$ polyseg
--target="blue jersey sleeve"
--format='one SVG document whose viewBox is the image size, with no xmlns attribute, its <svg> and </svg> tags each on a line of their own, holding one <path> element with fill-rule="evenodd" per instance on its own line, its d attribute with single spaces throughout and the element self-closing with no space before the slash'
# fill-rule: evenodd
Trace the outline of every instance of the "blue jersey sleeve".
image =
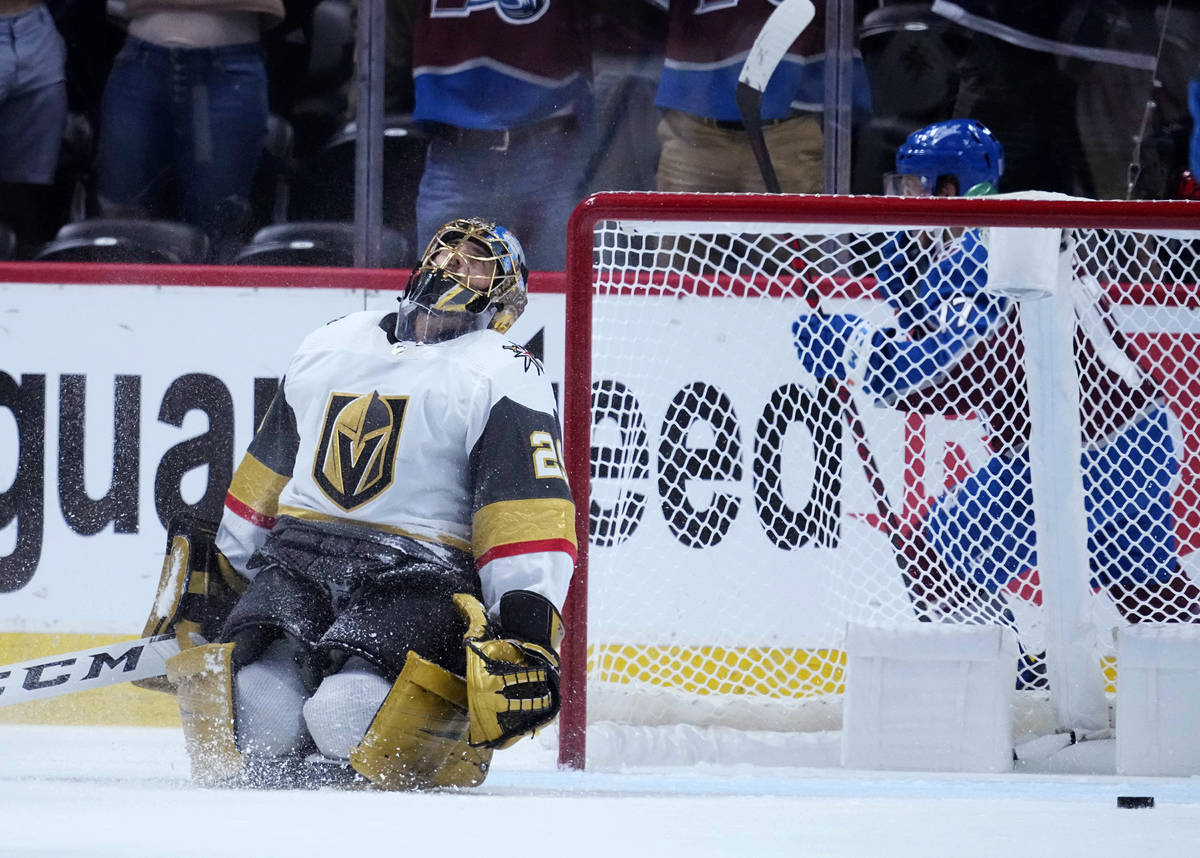
<svg viewBox="0 0 1200 858">
<path fill-rule="evenodd" d="M 884 404 L 892 404 L 898 399 L 935 384 L 981 340 L 990 336 L 1007 320 L 1009 300 L 986 292 L 986 249 L 975 231 L 967 231 L 931 256 L 926 252 L 914 261 L 907 249 L 914 244 L 908 233 L 893 238 L 883 249 L 884 261 L 877 271 L 877 289 L 896 312 L 897 328 L 876 331 L 872 338 L 864 380 L 866 388 Z"/>
</svg>

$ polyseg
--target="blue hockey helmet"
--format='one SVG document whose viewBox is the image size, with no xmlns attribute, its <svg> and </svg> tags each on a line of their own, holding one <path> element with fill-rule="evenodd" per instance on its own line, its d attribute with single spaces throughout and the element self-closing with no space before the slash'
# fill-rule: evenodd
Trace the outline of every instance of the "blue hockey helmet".
<svg viewBox="0 0 1200 858">
<path fill-rule="evenodd" d="M 952 176 L 956 179 L 960 195 L 973 196 L 995 193 L 1004 170 L 1003 147 L 990 130 L 978 121 L 970 119 L 952 119 L 931 124 L 910 134 L 896 154 L 896 170 L 902 180 L 899 186 L 910 193 L 922 191 L 915 187 L 918 183 L 925 194 L 934 193 L 939 176 Z"/>
<path fill-rule="evenodd" d="M 444 340 L 488 326 L 502 333 L 508 330 L 524 310 L 527 302 L 527 268 L 521 244 L 510 230 L 492 221 L 480 218 L 464 218 L 449 222 L 437 231 L 424 251 L 419 267 L 414 271 L 401 298 L 396 333 L 401 338 L 422 341 Z M 416 310 L 423 311 L 420 331 L 413 324 Z"/>
</svg>

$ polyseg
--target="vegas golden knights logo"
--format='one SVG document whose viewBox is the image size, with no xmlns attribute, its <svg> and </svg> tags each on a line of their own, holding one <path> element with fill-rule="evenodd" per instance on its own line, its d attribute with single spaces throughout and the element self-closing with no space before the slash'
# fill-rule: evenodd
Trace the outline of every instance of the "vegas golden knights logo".
<svg viewBox="0 0 1200 858">
<path fill-rule="evenodd" d="M 392 484 L 394 477 L 394 461 L 408 400 L 406 396 L 382 397 L 375 391 L 364 395 L 332 393 L 327 406 L 321 435 L 314 458 L 313 474 L 315 482 L 334 503 L 346 510 L 352 510 L 375 498 Z"/>
</svg>

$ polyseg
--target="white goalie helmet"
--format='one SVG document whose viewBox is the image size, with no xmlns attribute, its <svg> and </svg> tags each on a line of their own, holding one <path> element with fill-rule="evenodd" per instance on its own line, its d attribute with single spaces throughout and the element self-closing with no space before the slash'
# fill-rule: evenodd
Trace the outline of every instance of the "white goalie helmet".
<svg viewBox="0 0 1200 858">
<path fill-rule="evenodd" d="M 527 269 L 521 244 L 512 232 L 495 222 L 480 218 L 465 218 L 449 222 L 438 230 L 423 253 L 420 265 L 413 273 L 401 298 L 395 333 L 398 338 L 420 342 L 444 341 L 488 326 L 504 334 L 522 313 L 527 303 Z"/>
</svg>

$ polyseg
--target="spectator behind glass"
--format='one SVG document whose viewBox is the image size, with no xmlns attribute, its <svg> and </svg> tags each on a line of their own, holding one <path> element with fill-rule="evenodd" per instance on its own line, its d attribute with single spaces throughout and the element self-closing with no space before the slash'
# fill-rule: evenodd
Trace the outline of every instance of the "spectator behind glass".
<svg viewBox="0 0 1200 858">
<path fill-rule="evenodd" d="M 1179 3 L 1119 0 L 1068 0 L 1050 4 L 1035 0 L 935 0 L 931 10 L 971 30 L 971 41 L 961 66 L 962 78 L 954 112 L 983 121 L 1004 140 L 1009 159 L 1008 189 L 1057 191 L 1099 198 L 1157 198 L 1171 195 L 1184 164 L 1181 154 L 1186 116 L 1184 89 L 1200 37 L 1196 12 Z"/>
<path fill-rule="evenodd" d="M 1200 69 L 1188 84 L 1187 93 L 1189 110 L 1192 122 L 1189 150 L 1189 169 L 1193 177 L 1200 177 Z"/>
<path fill-rule="evenodd" d="M 431 140 L 417 199 L 418 234 L 432 235 L 440 225 L 469 211 L 510 226 L 522 239 L 531 269 L 558 270 L 564 268 L 566 220 L 582 195 L 584 126 L 590 121 L 590 53 L 587 0 L 494 0 L 484 3 L 441 0 L 419 0 L 413 30 L 414 118 L 429 129 Z"/>
<path fill-rule="evenodd" d="M 1080 79 L 1077 112 L 1079 136 L 1091 171 L 1097 199 L 1156 199 L 1175 196 L 1181 175 L 1186 169 L 1188 129 L 1187 83 L 1200 49 L 1200 11 L 1174 3 L 1117 4 L 1111 0 L 1105 14 L 1092 22 L 1098 43 L 1116 52 L 1117 59 L 1139 54 L 1148 58 L 1151 68 L 1101 62 L 1073 63 L 1068 67 Z"/>
<path fill-rule="evenodd" d="M 261 30 L 279 23 L 285 15 L 282 0 L 127 0 L 128 38 L 110 73 L 103 98 L 96 171 L 98 205 L 103 216 L 181 219 L 204 229 L 217 244 L 240 236 L 248 221 L 250 189 L 267 126 L 268 108 L 267 76 L 259 42 Z"/>
<path fill-rule="evenodd" d="M 666 57 L 658 90 L 657 105 L 667 111 L 657 130 L 662 147 L 656 186 L 662 191 L 695 192 L 762 192 L 766 188 L 748 142 L 735 99 L 736 83 L 750 48 L 776 4 L 767 0 L 743 0 L 734 4 L 700 0 L 669 0 Z M 819 119 L 824 103 L 824 1 L 817 0 L 815 18 L 793 44 L 769 81 L 761 103 L 765 139 L 783 192 L 816 194 L 823 186 L 823 138 Z M 856 113 L 869 111 L 869 91 L 862 59 L 855 57 L 853 82 Z"/>
<path fill-rule="evenodd" d="M 66 121 L 67 95 L 65 77 L 65 48 L 48 8 L 42 3 L 29 0 L 0 0 L 0 222 L 13 228 L 23 246 L 39 242 L 49 237 L 43 215 L 48 209 L 47 192 L 54 178 Z"/>
<path fill-rule="evenodd" d="M 592 15 L 593 60 L 596 101 L 596 134 L 586 172 L 586 184 L 591 191 L 612 190 L 655 190 L 660 148 L 654 129 L 662 117 L 654 102 L 665 50 L 666 12 L 651 0 L 606 0 L 595 6 Z"/>
</svg>

